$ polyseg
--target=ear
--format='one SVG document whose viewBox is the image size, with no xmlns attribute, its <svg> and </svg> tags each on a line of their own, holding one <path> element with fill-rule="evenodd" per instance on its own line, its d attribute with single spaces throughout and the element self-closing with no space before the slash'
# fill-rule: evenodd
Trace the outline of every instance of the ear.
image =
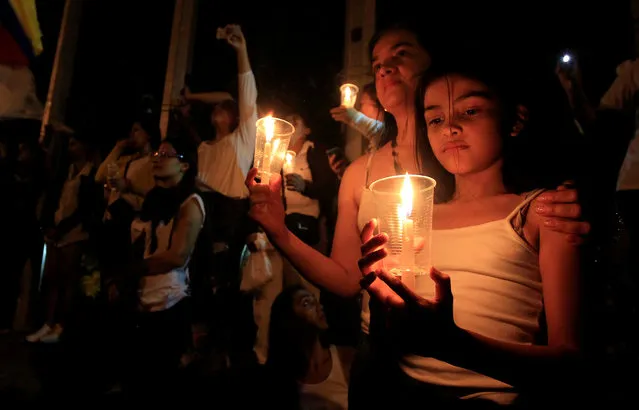
<svg viewBox="0 0 639 410">
<path fill-rule="evenodd" d="M 515 120 L 510 135 L 514 137 L 518 136 L 525 127 L 528 121 L 529 117 L 528 109 L 524 105 L 518 104 L 516 110 L 515 116 Z"/>
<path fill-rule="evenodd" d="M 307 127 L 305 127 L 305 131 L 304 136 L 307 137 L 307 136 L 311 135 L 312 131 L 311 128 Z"/>
<path fill-rule="evenodd" d="M 184 174 L 189 170 L 190 166 L 191 165 L 185 162 L 180 162 L 180 168 L 183 174 Z"/>
</svg>

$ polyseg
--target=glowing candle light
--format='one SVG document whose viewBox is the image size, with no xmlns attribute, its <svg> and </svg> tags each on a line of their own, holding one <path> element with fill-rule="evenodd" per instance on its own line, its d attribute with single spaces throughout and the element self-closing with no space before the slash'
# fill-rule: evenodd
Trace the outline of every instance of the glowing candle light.
<svg viewBox="0 0 639 410">
<path fill-rule="evenodd" d="M 411 217 L 413 206 L 413 190 L 409 176 L 406 173 L 400 193 L 402 202 L 398 209 L 402 232 L 401 265 L 411 269 L 415 263 L 415 255 L 414 244 L 415 240 L 414 233 L 414 222 Z"/>
<path fill-rule="evenodd" d="M 285 158 L 285 162 L 283 168 L 284 174 L 289 174 L 294 172 L 294 162 L 296 157 L 296 153 L 290 150 L 286 152 Z"/>
<path fill-rule="evenodd" d="M 353 84 L 345 84 L 340 87 L 341 95 L 341 105 L 345 107 L 350 108 L 354 107 L 357 99 L 357 95 L 359 90 L 357 86 Z"/>
<path fill-rule="evenodd" d="M 264 126 L 266 142 L 264 148 L 262 167 L 263 172 L 262 181 L 263 183 L 268 184 L 269 182 L 271 163 L 272 157 L 272 142 L 274 131 L 274 127 L 275 125 L 273 117 L 270 115 L 264 118 Z"/>
</svg>

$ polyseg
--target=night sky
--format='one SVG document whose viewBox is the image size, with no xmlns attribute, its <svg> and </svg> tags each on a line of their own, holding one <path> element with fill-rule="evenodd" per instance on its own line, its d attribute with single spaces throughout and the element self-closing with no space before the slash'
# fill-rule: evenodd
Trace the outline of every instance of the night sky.
<svg viewBox="0 0 639 410">
<path fill-rule="evenodd" d="M 590 96 L 598 98 L 613 78 L 616 65 L 633 54 L 631 18 L 628 1 L 594 1 L 588 6 L 576 1 L 534 1 L 504 6 L 486 6 L 486 2 L 377 0 L 378 24 L 401 19 L 415 20 L 428 34 L 428 41 L 436 49 L 450 54 L 466 48 L 482 49 L 498 64 L 504 64 L 520 75 L 539 101 L 559 99 L 553 74 L 554 65 L 559 51 L 570 48 L 578 52 Z M 228 23 L 242 24 L 247 38 L 250 55 L 257 79 L 261 105 L 265 107 L 293 106 L 310 115 L 313 128 L 328 142 L 339 141 L 339 128 L 329 119 L 328 110 L 338 102 L 337 86 L 341 83 L 340 73 L 342 69 L 345 3 L 337 0 L 311 2 L 295 1 L 248 2 L 200 0 L 192 74 L 192 91 L 223 90 L 236 94 L 236 66 L 233 49 L 214 38 L 216 28 Z M 121 137 L 141 96 L 147 93 L 155 96 L 158 108 L 161 102 L 174 2 L 170 0 L 86 1 L 81 27 L 67 120 L 72 126 L 93 130 L 105 145 Z M 45 97 L 54 53 L 63 0 L 41 0 L 37 2 L 44 38 L 45 52 L 34 64 L 39 96 Z"/>
</svg>

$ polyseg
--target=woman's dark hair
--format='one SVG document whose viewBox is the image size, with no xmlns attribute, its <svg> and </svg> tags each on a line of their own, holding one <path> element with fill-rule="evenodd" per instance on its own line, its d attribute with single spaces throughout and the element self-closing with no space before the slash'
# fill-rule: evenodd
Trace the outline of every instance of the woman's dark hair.
<svg viewBox="0 0 639 410">
<path fill-rule="evenodd" d="M 169 136 L 161 143 L 167 143 L 171 145 L 178 155 L 183 156 L 178 160 L 183 163 L 187 163 L 189 167 L 177 187 L 169 189 L 163 188 L 156 186 L 147 194 L 143 203 L 140 215 L 141 220 L 146 221 L 151 221 L 152 231 L 150 249 L 153 254 L 157 248 L 157 238 L 155 234 L 156 229 L 160 222 L 166 223 L 172 219 L 177 217 L 180 207 L 189 196 L 197 192 L 196 187 L 196 181 L 198 165 L 197 160 L 197 149 L 187 137 L 179 136 Z"/>
<path fill-rule="evenodd" d="M 218 103 L 220 108 L 228 112 L 231 119 L 231 123 L 229 127 L 230 131 L 234 131 L 239 125 L 239 107 L 237 102 L 233 100 L 227 99 L 229 100 L 224 100 Z"/>
<path fill-rule="evenodd" d="M 297 381 L 305 376 L 308 370 L 308 350 L 316 339 L 319 330 L 296 315 L 294 307 L 296 293 L 306 289 L 299 285 L 286 288 L 277 296 L 271 308 L 269 332 L 269 345 L 267 366 L 287 380 Z M 325 346 L 324 332 L 319 332 L 320 339 Z"/>
<path fill-rule="evenodd" d="M 448 66 L 434 67 L 422 76 L 417 89 L 415 105 L 416 141 L 416 161 L 422 174 L 434 177 L 437 182 L 435 197 L 436 202 L 445 202 L 451 199 L 455 191 L 455 185 L 454 176 L 443 168 L 435 156 L 428 139 L 427 126 L 424 116 L 424 96 L 427 89 L 433 82 L 451 75 L 456 75 L 482 83 L 488 88 L 498 102 L 501 108 L 501 134 L 503 138 L 503 146 L 502 150 L 504 183 L 509 191 L 515 193 L 520 193 L 533 188 L 531 181 L 524 174 L 527 161 L 523 161 L 524 152 L 522 143 L 526 138 L 525 128 L 516 136 L 510 135 L 517 118 L 519 100 L 514 82 L 509 81 L 508 76 L 500 72 L 494 68 L 475 63 L 471 61 L 467 62 L 452 63 Z"/>
<path fill-rule="evenodd" d="M 167 143 L 171 145 L 178 155 L 181 155 L 180 162 L 189 164 L 189 166 L 180 183 L 180 190 L 184 191 L 185 197 L 195 192 L 195 188 L 198 169 L 198 161 L 197 148 L 187 136 L 181 135 L 170 135 L 161 143 Z"/>
<path fill-rule="evenodd" d="M 150 115 L 142 115 L 137 118 L 133 123 L 138 123 L 144 131 L 148 134 L 149 138 L 149 142 L 152 149 L 155 150 L 158 148 L 161 142 L 161 135 L 158 118 L 154 116 L 149 114 Z"/>
</svg>

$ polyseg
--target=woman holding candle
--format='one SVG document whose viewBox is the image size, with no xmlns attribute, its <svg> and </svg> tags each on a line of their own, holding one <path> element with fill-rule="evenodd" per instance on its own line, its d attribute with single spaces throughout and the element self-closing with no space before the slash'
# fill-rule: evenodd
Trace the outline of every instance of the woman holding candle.
<svg viewBox="0 0 639 410">
<path fill-rule="evenodd" d="M 359 295 L 361 274 L 357 263 L 361 255 L 361 230 L 368 221 L 375 217 L 375 205 L 368 185 L 374 180 L 407 172 L 415 174 L 431 174 L 428 164 L 417 160 L 414 98 L 419 76 L 430 66 L 430 57 L 416 31 L 398 26 L 383 30 L 374 37 L 370 45 L 372 65 L 378 97 L 386 111 L 394 117 L 398 128 L 386 127 L 382 136 L 379 150 L 369 156 L 358 158 L 347 170 L 342 180 L 338 200 L 338 216 L 331 256 L 328 258 L 306 245 L 287 230 L 284 221 L 285 214 L 279 195 L 280 190 L 278 177 L 272 181 L 270 187 L 257 185 L 253 180 L 258 170 L 252 170 L 247 177 L 247 183 L 251 191 L 252 205 L 250 215 L 261 224 L 271 239 L 306 278 L 332 292 L 345 297 Z M 547 202 L 535 210 L 545 217 L 551 228 L 563 233 L 565 241 L 578 240 L 580 234 L 588 233 L 589 223 L 576 221 L 573 215 L 579 215 L 580 208 L 574 190 L 563 189 L 548 193 L 541 198 Z M 354 364 L 350 398 L 365 399 L 370 396 L 368 381 L 376 383 L 373 369 L 356 370 Z M 365 354 L 370 348 L 367 339 L 370 317 L 366 293 L 362 305 L 362 327 L 363 335 L 359 353 Z M 359 402 L 356 407 L 367 405 Z M 359 392 L 352 392 L 356 386 Z M 369 358 L 360 360 L 366 362 Z"/>
<path fill-rule="evenodd" d="M 515 403 L 519 393 L 534 393 L 536 400 L 551 387 L 559 385 L 565 395 L 568 382 L 578 380 L 580 297 L 579 250 L 545 224 L 544 219 L 532 210 L 542 205 L 542 189 L 522 193 L 508 177 L 518 153 L 513 150 L 514 137 L 511 131 L 516 121 L 517 107 L 505 84 L 480 70 L 448 70 L 424 80 L 416 112 L 423 113 L 416 120 L 423 156 L 434 169 L 439 165 L 440 204 L 435 205 L 433 219 L 432 260 L 435 267 L 431 272 L 432 283 L 411 290 L 383 269 L 372 272 L 387 255 L 388 234 L 372 235 L 377 221 L 368 222 L 363 231 L 362 258 L 359 263 L 369 292 L 391 308 L 389 338 L 402 354 L 393 401 L 401 408 L 428 394 L 434 405 L 456 406 L 459 399 L 485 400 L 503 405 Z M 538 338 L 545 330 L 547 341 L 539 344 Z"/>
</svg>

